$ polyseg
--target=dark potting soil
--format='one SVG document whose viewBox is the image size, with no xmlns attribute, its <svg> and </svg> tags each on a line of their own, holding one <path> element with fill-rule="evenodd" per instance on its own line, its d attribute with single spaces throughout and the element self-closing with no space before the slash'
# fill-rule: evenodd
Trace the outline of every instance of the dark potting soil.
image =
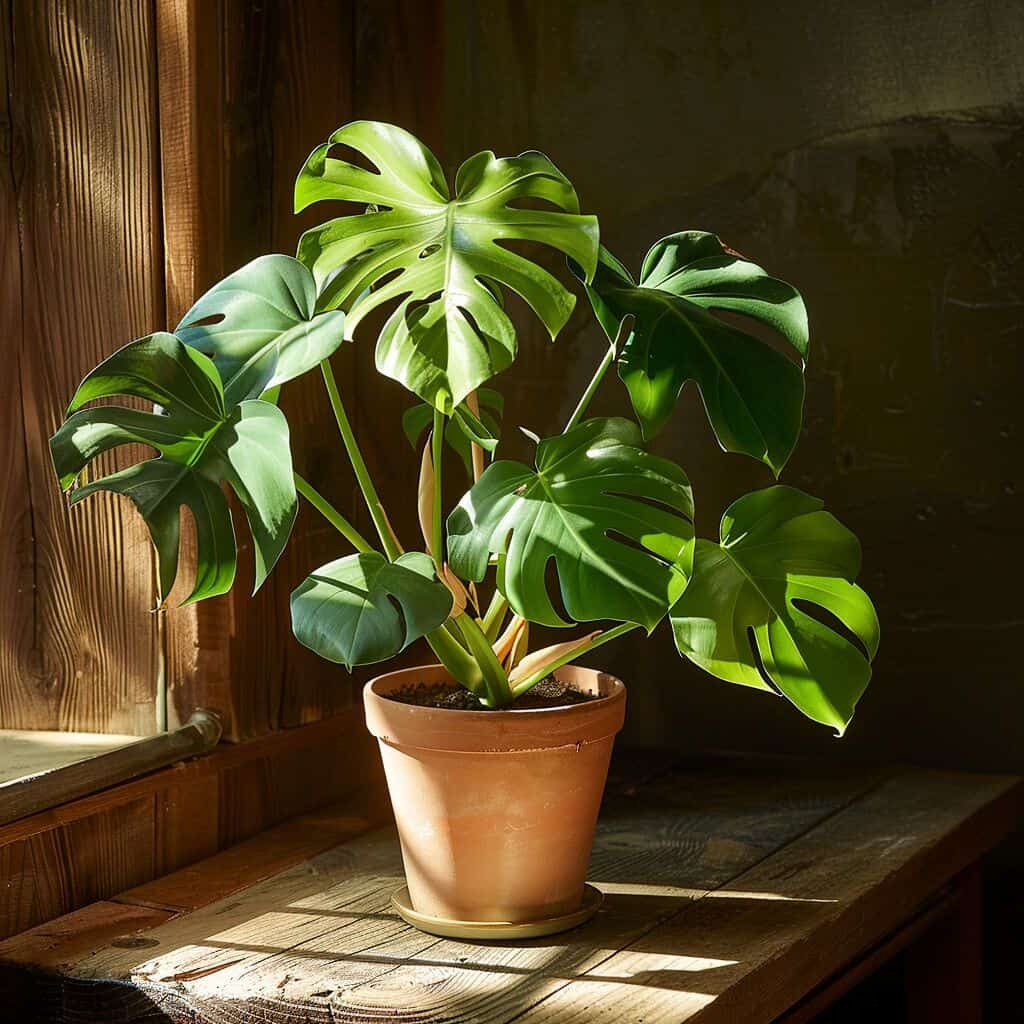
<svg viewBox="0 0 1024 1024">
<path fill-rule="evenodd" d="M 389 699 L 412 705 L 457 710 L 481 711 L 494 710 L 484 706 L 474 694 L 460 687 L 448 683 L 430 684 L 422 683 L 410 684 L 389 694 Z M 515 701 L 511 706 L 513 710 L 559 708 L 584 703 L 598 699 L 597 695 L 589 694 L 549 676 Z"/>
</svg>

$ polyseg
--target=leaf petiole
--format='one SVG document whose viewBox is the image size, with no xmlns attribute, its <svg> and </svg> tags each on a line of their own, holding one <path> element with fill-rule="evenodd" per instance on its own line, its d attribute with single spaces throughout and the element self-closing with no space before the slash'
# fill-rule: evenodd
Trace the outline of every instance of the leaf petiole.
<svg viewBox="0 0 1024 1024">
<path fill-rule="evenodd" d="M 297 491 L 359 552 L 367 553 L 373 550 L 371 545 L 345 516 L 341 513 L 308 482 L 297 472 L 293 474 Z"/>
<path fill-rule="evenodd" d="M 345 447 L 369 512 L 388 559 L 394 561 L 402 552 L 397 542 L 350 425 L 329 360 L 325 359 L 320 364 L 330 403 Z"/>
</svg>

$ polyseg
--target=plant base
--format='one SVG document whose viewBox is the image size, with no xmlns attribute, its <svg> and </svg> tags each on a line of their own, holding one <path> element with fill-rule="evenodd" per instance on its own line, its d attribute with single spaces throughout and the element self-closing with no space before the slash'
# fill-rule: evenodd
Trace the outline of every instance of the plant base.
<svg viewBox="0 0 1024 1024">
<path fill-rule="evenodd" d="M 516 923 L 465 921 L 443 918 L 417 912 L 412 906 L 407 886 L 403 887 L 391 896 L 392 906 L 407 923 L 424 932 L 447 938 L 486 940 L 528 939 L 559 933 L 579 926 L 595 915 L 603 903 L 603 894 L 592 885 L 586 884 L 581 906 L 573 912 L 539 920 Z"/>
</svg>

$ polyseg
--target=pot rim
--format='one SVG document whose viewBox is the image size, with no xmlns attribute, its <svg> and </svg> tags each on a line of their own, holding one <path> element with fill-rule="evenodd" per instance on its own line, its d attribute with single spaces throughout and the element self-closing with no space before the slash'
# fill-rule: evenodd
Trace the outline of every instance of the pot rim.
<svg viewBox="0 0 1024 1024">
<path fill-rule="evenodd" d="M 614 736 L 624 723 L 626 688 L 618 678 L 599 670 L 569 664 L 554 671 L 555 676 L 602 695 L 595 700 L 564 707 L 484 710 L 476 711 L 405 704 L 388 698 L 385 693 L 410 681 L 440 681 L 452 679 L 441 664 L 425 664 L 397 670 L 372 678 L 363 688 L 367 727 L 377 739 L 392 746 L 474 753 L 497 753 L 581 745 Z"/>
</svg>

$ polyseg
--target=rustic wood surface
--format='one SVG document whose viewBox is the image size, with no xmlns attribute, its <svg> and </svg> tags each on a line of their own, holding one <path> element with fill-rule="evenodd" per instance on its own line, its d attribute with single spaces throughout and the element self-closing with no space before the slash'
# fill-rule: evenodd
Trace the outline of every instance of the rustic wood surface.
<svg viewBox="0 0 1024 1024">
<path fill-rule="evenodd" d="M 55 770 L 138 741 L 139 737 L 123 734 L 82 733 L 46 730 L 0 730 L 0 789 L 12 782 Z"/>
<path fill-rule="evenodd" d="M 594 921 L 568 934 L 522 943 L 475 944 L 435 938 L 406 926 L 391 910 L 389 896 L 401 882 L 400 858 L 392 831 L 376 831 L 186 914 L 178 912 L 215 894 L 225 868 L 198 866 L 191 873 L 199 900 L 159 897 L 133 902 L 127 893 L 123 933 L 112 939 L 118 913 L 109 904 L 50 925 L 0 946 L 7 977 L 57 1021 L 330 1022 L 385 1020 L 485 1022 L 530 1021 L 771 1021 L 895 931 L 1005 834 L 1021 807 L 1016 779 L 904 770 L 889 771 L 766 760 L 717 760 L 614 779 L 596 841 L 590 877 L 606 894 L 605 906 Z M 175 916 L 136 920 L 140 907 Z"/>
<path fill-rule="evenodd" d="M 327 717 L 351 704 L 359 683 L 291 640 L 287 596 L 308 572 L 344 550 L 316 515 L 303 508 L 291 545 L 264 589 L 252 600 L 243 582 L 252 575 L 251 546 L 241 542 L 238 592 L 187 609 L 173 607 L 191 581 L 195 547 L 190 518 L 183 523 L 181 571 L 168 608 L 155 614 L 154 561 L 145 527 L 127 501 L 103 494 L 69 514 L 55 484 L 46 443 L 82 375 L 118 346 L 155 329 L 174 326 L 193 300 L 218 279 L 263 252 L 293 252 L 301 230 L 333 215 L 326 207 L 292 215 L 293 179 L 309 151 L 339 125 L 359 114 L 399 121 L 438 145 L 443 97 L 441 22 L 433 2 L 364 3 L 311 0 L 305 3 L 175 0 L 108 7 L 71 0 L 22 4 L 0 1 L 0 124 L 4 135 L 0 173 L 0 348 L 11 371 L 0 378 L 0 433 L 12 452 L 0 506 L 0 728 L 64 729 L 145 735 L 183 723 L 198 705 L 219 711 L 229 740 L 242 740 Z M 416 460 L 400 437 L 400 414 L 411 401 L 399 385 L 381 385 L 373 369 L 373 345 L 363 343 L 338 354 L 335 370 L 382 491 L 404 505 Z M 301 470 L 340 507 L 356 513 L 359 497 L 334 431 L 318 374 L 288 386 L 282 396 Z M 101 460 L 101 468 L 122 464 L 115 453 Z"/>
<path fill-rule="evenodd" d="M 224 234 L 222 59 L 220 4 L 215 0 L 161 0 L 156 6 L 155 39 L 160 153 L 166 329 L 172 330 L 193 302 L 225 273 Z M 194 576 L 196 552 L 194 525 L 190 516 L 183 517 L 178 578 L 167 605 L 160 613 L 166 659 L 164 705 L 161 710 L 169 727 L 182 723 L 197 705 L 217 710 L 228 738 L 236 737 L 235 712 L 228 639 L 231 634 L 231 597 L 222 597 L 184 608 L 174 607 L 189 594 Z"/>
<path fill-rule="evenodd" d="M 172 731 L 145 738 L 132 738 L 129 743 L 110 744 L 104 749 L 95 748 L 89 753 L 70 758 L 65 762 L 0 784 L 0 826 L 37 812 L 61 805 L 210 750 L 217 744 L 222 732 L 217 717 L 199 708 L 186 723 Z M 42 745 L 51 750 L 63 750 L 62 737 L 75 734 L 46 732 L 32 741 L 22 740 L 22 746 L 38 748 Z M 0 756 L 5 756 L 5 749 L 0 740 Z"/>
<path fill-rule="evenodd" d="M 387 812 L 375 742 L 367 735 L 358 708 L 304 727 L 280 731 L 254 742 L 220 746 L 213 752 L 0 827 L 0 939 L 184 867 L 265 830 L 272 825 L 344 798 L 365 801 L 367 819 L 380 823 Z"/>
<path fill-rule="evenodd" d="M 103 5 L 77 0 L 44 0 L 28 3 L 0 2 L 3 142 L 0 181 L 0 358 L 0 432 L 7 455 L 0 501 L 0 723 L 7 728 L 67 729 L 144 735 L 156 731 L 155 692 L 161 664 L 161 639 L 154 615 L 154 562 L 145 525 L 124 500 L 103 494 L 69 514 L 54 477 L 47 442 L 82 376 L 117 346 L 161 326 L 163 317 L 152 4 Z M 102 457 L 100 467 L 112 468 L 117 457 Z"/>
<path fill-rule="evenodd" d="M 443 90 L 440 25 L 434 1 L 404 0 L 386 5 L 322 0 L 253 4 L 240 0 L 169 0 L 158 5 L 157 33 L 168 323 L 172 327 L 194 298 L 219 278 L 266 251 L 293 253 L 302 231 L 338 213 L 327 204 L 293 215 L 294 177 L 311 150 L 340 125 L 359 115 L 397 121 L 436 144 L 439 140 Z M 348 706 L 369 672 L 351 677 L 294 642 L 289 629 L 288 595 L 311 570 L 348 550 L 331 528 L 303 503 L 291 541 L 268 581 L 254 598 L 240 585 L 235 593 L 165 615 L 170 723 L 183 720 L 197 704 L 220 711 L 228 740 L 241 740 L 326 717 Z M 415 521 L 405 513 L 416 463 L 400 434 L 400 413 L 411 402 L 404 390 L 377 377 L 369 331 L 362 344 L 348 345 L 334 358 L 335 373 L 376 481 L 399 507 L 398 518 L 407 526 Z M 282 389 L 281 405 L 289 420 L 296 468 L 367 531 L 373 533 L 334 427 L 320 377 L 314 372 Z M 241 544 L 239 580 L 252 577 L 250 545 Z M 194 556 L 187 540 L 184 564 Z"/>
</svg>

